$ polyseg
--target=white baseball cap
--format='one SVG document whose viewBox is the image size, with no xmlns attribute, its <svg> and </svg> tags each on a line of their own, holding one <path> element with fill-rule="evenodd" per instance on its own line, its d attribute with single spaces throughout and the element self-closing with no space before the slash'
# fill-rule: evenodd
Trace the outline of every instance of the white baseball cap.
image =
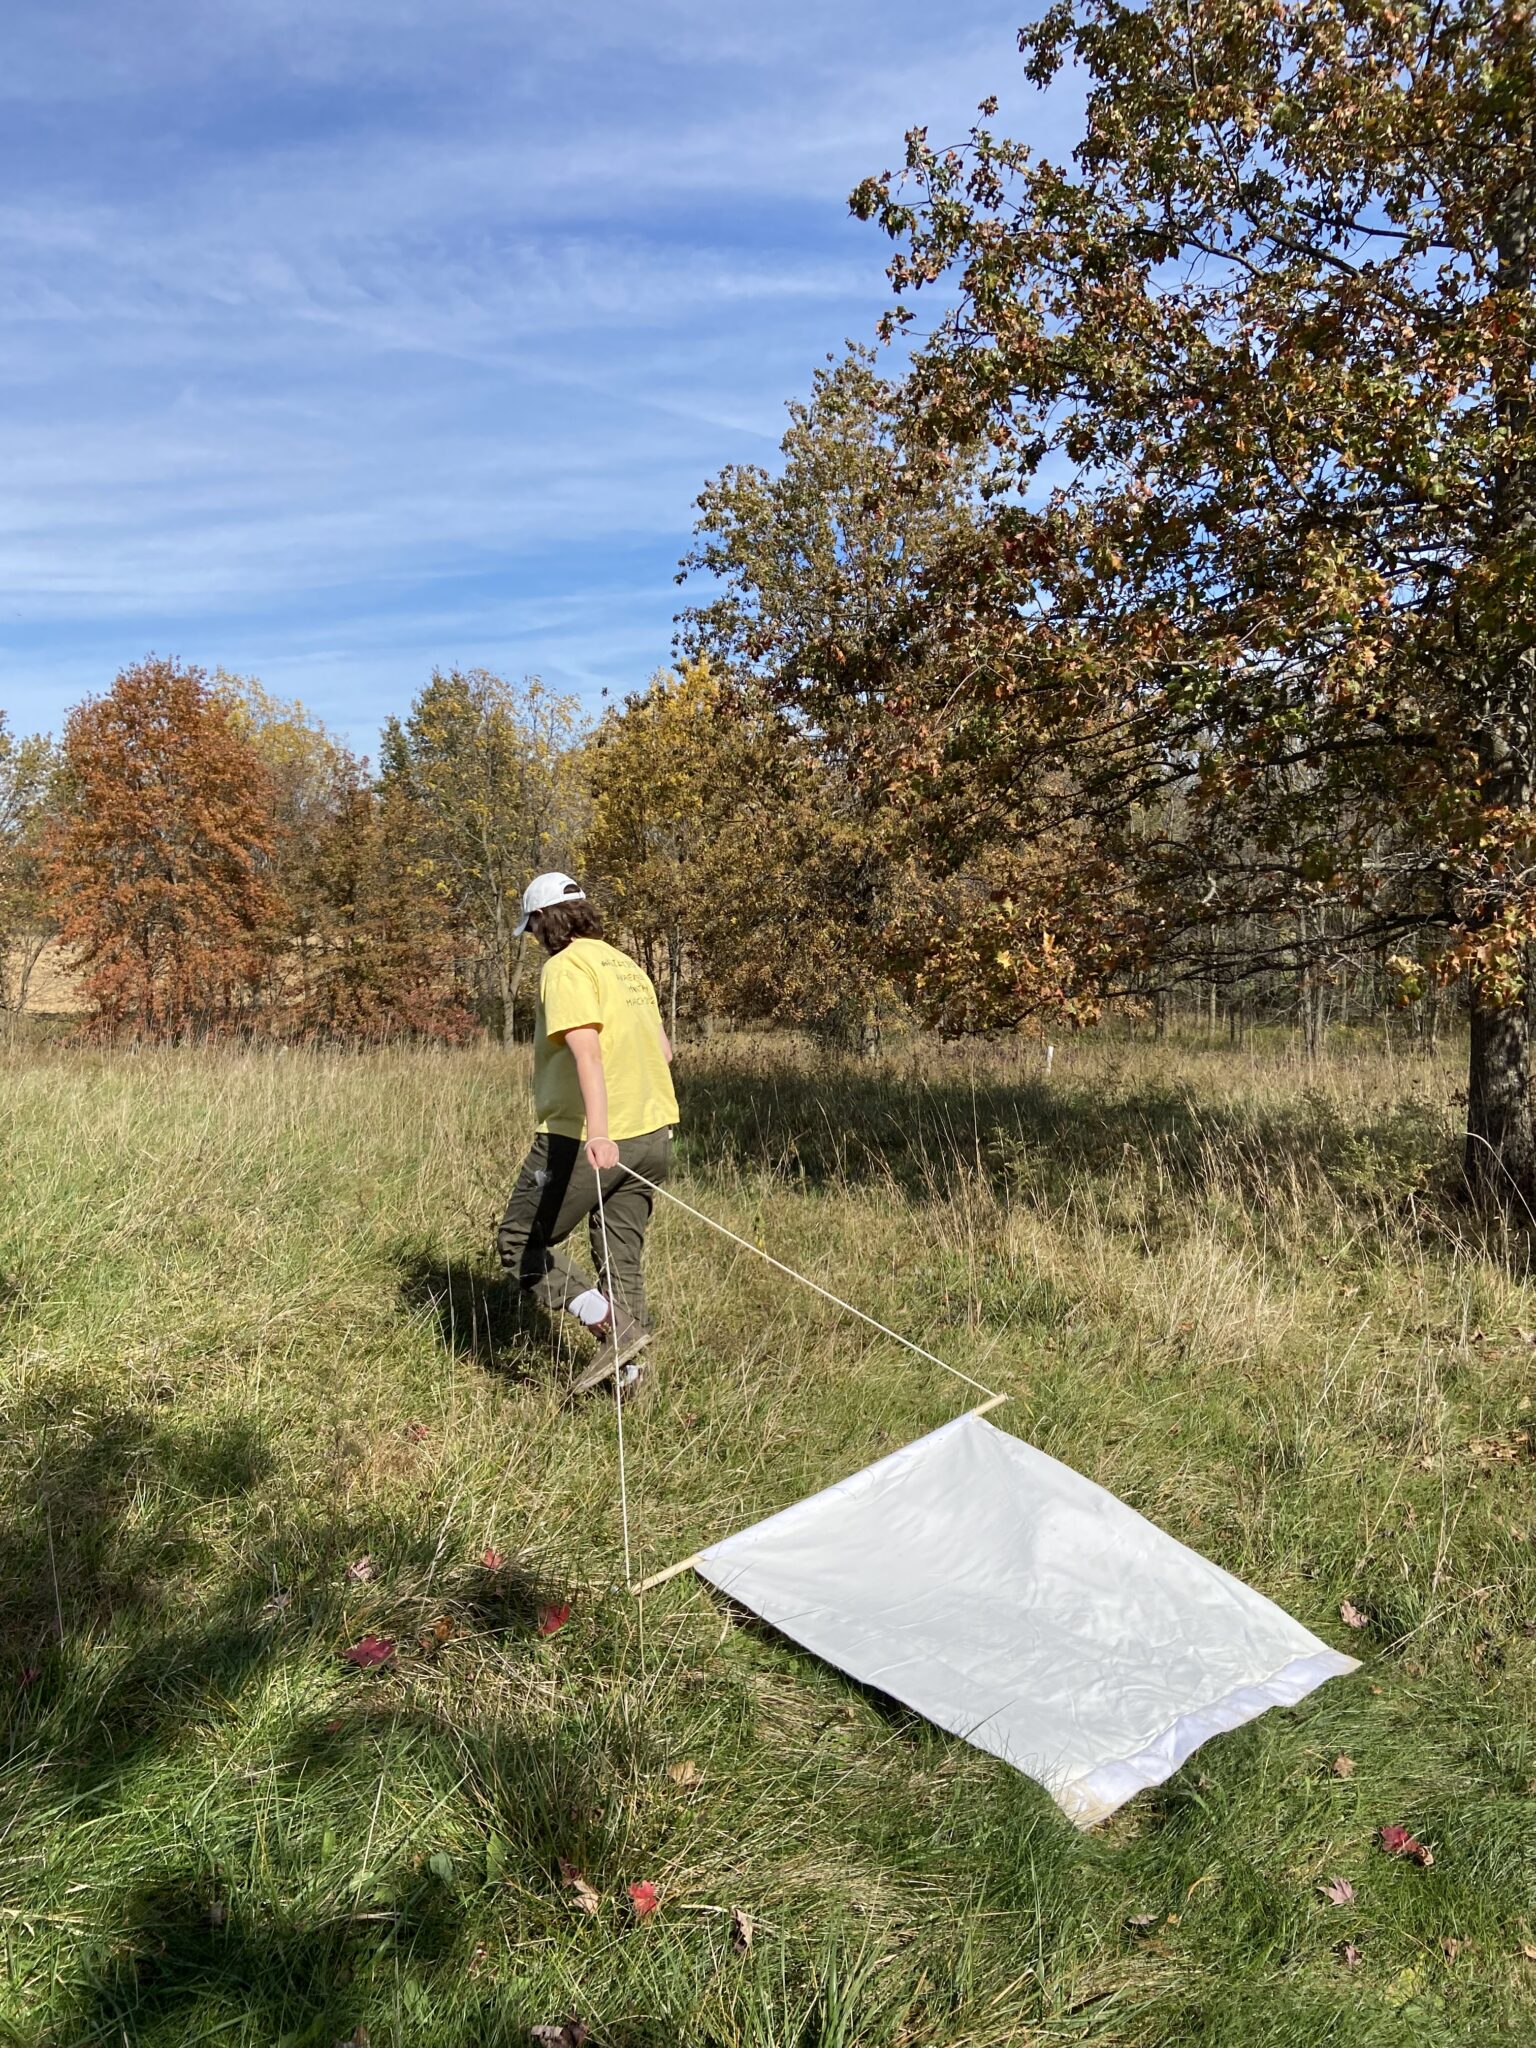
<svg viewBox="0 0 1536 2048">
<path fill-rule="evenodd" d="M 514 929 L 513 937 L 522 937 L 526 932 L 532 915 L 562 902 L 585 900 L 585 892 L 574 878 L 562 872 L 552 871 L 536 876 L 522 893 L 522 918 Z"/>
</svg>

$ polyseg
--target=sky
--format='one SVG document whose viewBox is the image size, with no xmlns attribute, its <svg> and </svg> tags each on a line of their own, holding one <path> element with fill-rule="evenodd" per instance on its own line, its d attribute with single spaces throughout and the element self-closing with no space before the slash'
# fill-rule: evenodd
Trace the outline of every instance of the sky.
<svg viewBox="0 0 1536 2048">
<path fill-rule="evenodd" d="M 58 729 L 68 707 L 150 651 L 249 674 L 303 702 L 362 752 L 439 665 L 539 675 L 595 711 L 666 664 L 696 493 L 727 462 L 774 462 L 786 403 L 848 338 L 869 339 L 888 298 L 885 238 L 847 213 L 856 180 L 899 164 L 908 126 L 959 141 L 984 94 L 999 93 L 1008 131 L 1061 148 L 1071 109 L 1024 86 L 1014 36 L 1030 0 L 777 0 L 774 6 L 651 0 L 10 0 L 0 36 L 0 700 L 15 730 Z"/>
</svg>

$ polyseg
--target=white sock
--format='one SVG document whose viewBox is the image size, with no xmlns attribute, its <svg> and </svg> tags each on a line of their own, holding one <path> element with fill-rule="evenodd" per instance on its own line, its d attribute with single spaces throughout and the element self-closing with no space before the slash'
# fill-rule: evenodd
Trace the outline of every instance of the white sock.
<svg viewBox="0 0 1536 2048">
<path fill-rule="evenodd" d="M 607 1320 L 610 1310 L 608 1301 L 600 1290 L 593 1287 L 570 1299 L 566 1305 L 568 1311 L 574 1315 L 589 1329 L 598 1327 Z"/>
</svg>

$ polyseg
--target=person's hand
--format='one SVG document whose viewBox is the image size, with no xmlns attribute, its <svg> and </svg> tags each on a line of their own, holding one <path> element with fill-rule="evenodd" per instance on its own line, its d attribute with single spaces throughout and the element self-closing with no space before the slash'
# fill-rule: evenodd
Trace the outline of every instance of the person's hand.
<svg viewBox="0 0 1536 2048">
<path fill-rule="evenodd" d="M 619 1146 L 609 1138 L 589 1140 L 586 1149 L 587 1158 L 594 1170 L 600 1173 L 610 1170 L 619 1164 Z"/>
</svg>

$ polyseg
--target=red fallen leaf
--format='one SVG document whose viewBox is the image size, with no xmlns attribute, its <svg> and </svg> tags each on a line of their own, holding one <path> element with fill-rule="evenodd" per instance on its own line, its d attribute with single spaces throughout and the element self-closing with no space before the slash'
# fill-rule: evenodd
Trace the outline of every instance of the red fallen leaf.
<svg viewBox="0 0 1536 2048">
<path fill-rule="evenodd" d="M 406 1427 L 405 1435 L 408 1440 L 414 1442 L 421 1442 L 426 1440 L 430 1433 L 429 1426 L 421 1422 L 413 1422 Z"/>
<path fill-rule="evenodd" d="M 648 1881 L 640 1881 L 627 1886 L 628 1893 L 636 1919 L 645 1918 L 656 1910 L 659 1902 L 655 1885 Z"/>
<path fill-rule="evenodd" d="M 1342 1906 L 1353 1903 L 1356 1897 L 1355 1889 L 1350 1881 L 1342 1877 L 1335 1877 L 1319 1887 L 1321 1895 L 1331 1904 Z"/>
<path fill-rule="evenodd" d="M 346 1567 L 345 1578 L 353 1583 L 368 1583 L 375 1577 L 376 1568 L 370 1554 L 364 1554 Z"/>
<path fill-rule="evenodd" d="M 505 1559 L 502 1553 L 493 1547 L 488 1547 L 483 1551 L 481 1562 L 486 1569 L 493 1572 L 499 1571 L 505 1563 Z"/>
<path fill-rule="evenodd" d="M 538 1614 L 538 1633 L 542 1636 L 552 1635 L 565 1625 L 571 1612 L 570 1603 L 541 1607 Z"/>
<path fill-rule="evenodd" d="M 1352 1629 L 1361 1629 L 1369 1626 L 1369 1617 L 1346 1599 L 1339 1607 L 1340 1618 L 1346 1626 Z"/>
<path fill-rule="evenodd" d="M 1338 1945 L 1336 1952 L 1342 1964 L 1348 1968 L 1358 1967 L 1363 1959 L 1360 1949 L 1351 1941 L 1346 1940 Z"/>
<path fill-rule="evenodd" d="M 1434 1860 L 1432 1851 L 1425 1845 L 1421 1843 L 1403 1826 L 1392 1824 L 1378 1829 L 1380 1845 L 1389 1854 L 1416 1862 L 1422 1867 L 1430 1867 Z"/>
<path fill-rule="evenodd" d="M 395 1644 L 392 1640 L 368 1634 L 343 1653 L 343 1659 L 361 1669 L 374 1667 L 389 1661 L 395 1654 Z"/>
</svg>

